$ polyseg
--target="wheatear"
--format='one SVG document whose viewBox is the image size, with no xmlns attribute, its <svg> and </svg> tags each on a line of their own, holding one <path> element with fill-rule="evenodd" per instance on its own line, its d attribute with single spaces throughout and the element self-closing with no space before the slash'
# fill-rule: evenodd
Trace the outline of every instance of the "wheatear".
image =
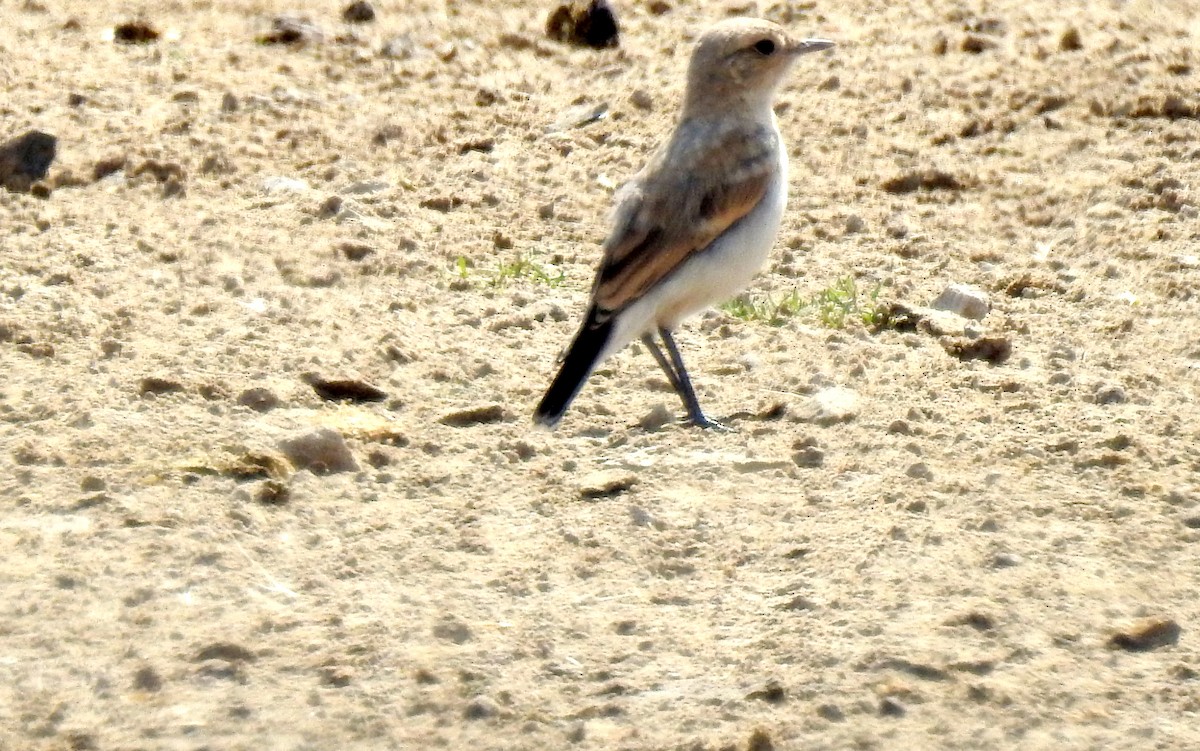
<svg viewBox="0 0 1200 751">
<path fill-rule="evenodd" d="M 554 427 L 597 365 L 636 337 L 641 339 L 683 401 L 689 422 L 702 428 L 722 428 L 702 412 L 671 331 L 686 317 L 741 291 L 763 265 L 779 229 L 787 194 L 787 156 L 772 108 L 774 95 L 794 60 L 802 54 L 828 49 L 834 44 L 824 39 L 793 39 L 778 25 L 758 19 L 730 19 L 716 24 L 701 36 L 690 61 L 684 105 L 676 129 L 643 169 L 616 193 L 613 229 L 606 242 L 586 318 L 563 359 L 560 370 L 535 411 L 535 422 Z M 667 357 L 652 338 L 656 331 L 665 346 Z"/>
</svg>

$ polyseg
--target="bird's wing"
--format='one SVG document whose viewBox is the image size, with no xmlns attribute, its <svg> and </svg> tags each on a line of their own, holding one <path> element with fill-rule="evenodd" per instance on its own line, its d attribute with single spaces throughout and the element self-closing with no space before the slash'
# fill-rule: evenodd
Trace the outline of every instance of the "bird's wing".
<svg viewBox="0 0 1200 751">
<path fill-rule="evenodd" d="M 692 255 L 700 252 L 757 206 L 765 195 L 778 167 L 776 136 L 771 128 L 738 128 L 681 141 L 677 136 L 619 196 L 614 230 L 605 244 L 605 253 L 593 291 L 593 301 L 600 310 L 612 312 L 622 310 L 665 279 Z"/>
</svg>

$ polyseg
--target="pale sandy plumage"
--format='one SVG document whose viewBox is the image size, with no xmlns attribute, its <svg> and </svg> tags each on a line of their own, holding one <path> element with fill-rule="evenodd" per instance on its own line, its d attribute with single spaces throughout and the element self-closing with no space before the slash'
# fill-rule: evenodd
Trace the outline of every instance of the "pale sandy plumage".
<svg viewBox="0 0 1200 751">
<path fill-rule="evenodd" d="M 771 106 L 775 93 L 796 56 L 833 46 L 825 40 L 795 40 L 776 24 L 756 19 L 729 19 L 703 33 L 691 58 L 684 104 L 676 129 L 643 169 L 617 193 L 613 225 L 594 284 L 590 309 L 554 380 L 535 413 L 535 421 L 554 426 L 597 364 L 633 339 L 641 337 L 683 399 L 691 422 L 708 428 L 717 426 L 703 415 L 670 333 L 684 318 L 740 291 L 761 267 L 777 233 L 786 200 L 787 157 Z M 669 362 L 650 335 L 660 334 L 671 358 Z"/>
</svg>

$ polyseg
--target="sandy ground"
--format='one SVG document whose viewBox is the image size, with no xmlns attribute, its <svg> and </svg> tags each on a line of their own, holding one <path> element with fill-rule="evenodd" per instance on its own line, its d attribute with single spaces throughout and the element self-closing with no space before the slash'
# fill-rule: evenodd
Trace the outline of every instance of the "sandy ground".
<svg viewBox="0 0 1200 751">
<path fill-rule="evenodd" d="M 545 39 L 546 4 L 510 2 L 378 2 L 375 22 L 349 27 L 333 2 L 306 9 L 323 36 L 293 47 L 255 42 L 290 4 L 259 1 L 144 4 L 0 0 L 0 139 L 37 127 L 60 139 L 44 197 L 0 191 L 0 749 L 477 748 L 481 749 L 1200 748 L 1200 269 L 1197 214 L 1200 155 L 1200 9 L 1190 2 L 619 2 L 622 47 L 597 53 Z M 830 328 L 808 310 L 775 325 L 717 310 L 689 322 L 679 336 L 705 406 L 738 430 L 720 435 L 674 425 L 682 409 L 647 353 L 632 347 L 604 364 L 556 433 L 534 429 L 528 418 L 585 303 L 612 192 L 671 126 L 694 33 L 726 13 L 761 14 L 840 46 L 801 62 L 777 108 L 792 158 L 791 197 L 779 243 L 749 299 L 811 297 L 849 277 L 884 301 L 926 306 L 951 282 L 986 290 L 993 309 L 984 320 Z M 325 401 L 312 377 L 367 383 L 384 392 L 380 401 Z M 112 29 L 143 10 L 162 38 L 145 46 L 113 43 Z M 998 362 L 954 356 L 982 339 L 1012 347 Z M 291 438 L 328 441 L 310 470 Z M 852 401 L 830 414 L 817 408 L 832 393 Z"/>
</svg>

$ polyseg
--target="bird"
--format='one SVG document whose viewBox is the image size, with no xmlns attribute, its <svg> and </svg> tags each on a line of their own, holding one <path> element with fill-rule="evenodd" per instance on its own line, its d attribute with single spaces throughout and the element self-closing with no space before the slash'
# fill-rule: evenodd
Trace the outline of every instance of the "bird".
<svg viewBox="0 0 1200 751">
<path fill-rule="evenodd" d="M 729 430 L 703 413 L 673 334 L 684 319 L 740 292 L 763 266 L 779 230 L 787 198 L 787 154 L 773 109 L 774 97 L 797 57 L 833 47 L 832 40 L 795 38 L 777 24 L 762 19 L 732 18 L 716 23 L 701 34 L 691 54 L 682 106 L 673 132 L 651 156 L 645 166 L 616 192 L 610 230 L 594 280 L 587 312 L 534 414 L 534 423 L 554 428 L 600 362 L 639 338 L 683 402 L 687 423 L 704 429 Z"/>
</svg>

